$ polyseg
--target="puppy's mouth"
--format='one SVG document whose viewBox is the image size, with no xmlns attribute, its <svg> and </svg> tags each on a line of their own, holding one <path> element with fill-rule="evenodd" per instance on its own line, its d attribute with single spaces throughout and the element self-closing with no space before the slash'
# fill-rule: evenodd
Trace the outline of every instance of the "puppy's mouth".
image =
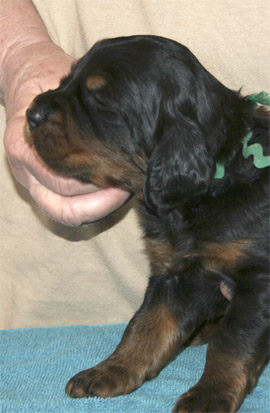
<svg viewBox="0 0 270 413">
<path fill-rule="evenodd" d="M 33 116 L 29 108 L 26 113 L 27 118 L 25 134 L 27 142 L 41 163 L 60 176 L 73 178 L 85 183 L 89 183 L 101 188 L 109 186 L 109 184 L 99 185 L 91 179 L 91 168 L 89 168 L 90 149 L 83 141 L 76 127 L 75 123 L 69 120 L 67 125 L 64 118 L 59 116 L 55 117 L 51 115 L 49 120 L 34 123 Z"/>
<path fill-rule="evenodd" d="M 88 203 L 92 205 L 93 211 L 96 210 L 96 212 L 91 220 L 83 222 L 80 226 L 87 226 L 98 223 L 113 215 L 129 202 L 134 195 L 134 194 L 126 190 L 110 185 L 101 186 L 92 181 L 90 176 L 86 178 L 82 179 L 71 172 L 67 173 L 62 173 L 55 170 L 55 168 L 51 168 L 41 155 L 37 149 L 34 141 L 37 134 L 36 139 L 40 139 L 40 131 L 31 130 L 28 123 L 26 121 L 25 128 L 25 136 L 27 143 L 31 148 L 40 163 L 52 172 L 55 176 L 56 185 L 49 184 L 51 190 L 65 197 L 78 197 L 87 195 Z M 61 179 L 69 179 L 86 183 L 84 191 L 83 187 L 78 190 L 76 187 L 76 182 L 74 187 L 74 181 L 71 185 Z M 52 146 L 52 154 L 51 156 L 57 160 L 57 155 L 54 151 Z M 48 153 L 48 149 L 46 149 L 46 153 Z"/>
</svg>

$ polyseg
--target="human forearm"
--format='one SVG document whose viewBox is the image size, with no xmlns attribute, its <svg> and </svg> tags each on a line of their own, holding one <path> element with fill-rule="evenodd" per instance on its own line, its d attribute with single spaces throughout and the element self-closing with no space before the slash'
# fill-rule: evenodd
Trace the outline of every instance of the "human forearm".
<svg viewBox="0 0 270 413">
<path fill-rule="evenodd" d="M 6 106 L 7 124 L 4 136 L 4 144 L 11 169 L 18 182 L 28 189 L 34 200 L 52 218 L 67 225 L 80 225 L 85 222 L 93 222 L 106 216 L 123 204 L 130 195 L 126 191 L 115 188 L 100 189 L 91 184 L 84 184 L 72 178 L 65 178 L 51 172 L 37 157 L 27 143 L 25 138 L 26 110 L 37 95 L 48 90 L 57 88 L 62 77 L 68 74 L 73 60 L 72 56 L 68 55 L 58 46 L 52 42 L 41 19 L 30 0 L 0 0 L 0 89 L 3 93 Z"/>
<path fill-rule="evenodd" d="M 43 56 L 46 52 L 51 55 L 53 49 L 57 50 L 57 46 L 52 42 L 42 21 L 34 6 L 30 0 L 0 0 L 0 89 L 3 93 L 6 100 L 12 85 L 14 86 L 17 82 L 17 77 L 23 76 L 31 64 L 31 71 L 34 62 L 38 63 L 36 54 L 35 59 L 30 61 L 31 57 L 31 48 L 39 46 Z"/>
</svg>

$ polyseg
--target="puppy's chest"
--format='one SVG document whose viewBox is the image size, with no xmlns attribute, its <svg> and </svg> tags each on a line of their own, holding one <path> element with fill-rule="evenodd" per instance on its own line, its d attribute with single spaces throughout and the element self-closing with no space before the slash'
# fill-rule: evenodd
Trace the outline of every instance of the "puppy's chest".
<svg viewBox="0 0 270 413">
<path fill-rule="evenodd" d="M 178 273 L 187 266 L 192 265 L 192 262 L 199 261 L 207 270 L 220 272 L 226 270 L 231 272 L 235 270 L 243 264 L 248 257 L 250 246 L 250 240 L 243 240 L 223 242 L 200 242 L 189 252 L 183 251 L 176 245 L 172 245 L 168 242 L 161 241 L 156 239 L 146 238 L 146 248 L 151 261 L 152 272 L 158 274 L 169 271 L 171 273 Z"/>
<path fill-rule="evenodd" d="M 224 219 L 222 212 L 211 215 L 211 213 L 202 214 L 200 210 L 197 215 L 193 210 L 192 219 L 188 219 L 181 213 L 175 212 L 174 216 L 164 220 L 148 219 L 145 226 L 146 232 L 146 247 L 150 260 L 152 269 L 152 273 L 161 273 L 168 272 L 179 273 L 184 268 L 190 265 L 195 261 L 201 263 L 203 267 L 212 271 L 228 271 L 232 272 L 241 266 L 247 260 L 253 244 L 241 227 L 231 231 L 229 226 L 224 224 Z"/>
</svg>

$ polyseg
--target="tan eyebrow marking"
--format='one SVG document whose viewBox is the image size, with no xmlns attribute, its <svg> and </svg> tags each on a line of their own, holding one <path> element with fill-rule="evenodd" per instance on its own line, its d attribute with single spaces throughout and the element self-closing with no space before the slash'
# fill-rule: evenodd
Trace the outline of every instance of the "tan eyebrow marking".
<svg viewBox="0 0 270 413">
<path fill-rule="evenodd" d="M 86 85 L 89 90 L 96 90 L 107 84 L 107 82 L 105 78 L 101 75 L 92 75 L 88 77 L 86 81 Z"/>
</svg>

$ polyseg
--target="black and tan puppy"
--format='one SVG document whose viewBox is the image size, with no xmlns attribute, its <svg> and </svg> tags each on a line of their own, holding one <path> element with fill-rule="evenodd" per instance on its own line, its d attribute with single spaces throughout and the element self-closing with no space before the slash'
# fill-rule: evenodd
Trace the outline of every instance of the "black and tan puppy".
<svg viewBox="0 0 270 413">
<path fill-rule="evenodd" d="M 68 382 L 66 390 L 71 397 L 86 397 L 90 396 L 111 397 L 131 392 L 156 375 L 182 347 L 191 342 L 200 342 L 210 322 L 214 327 L 208 337 L 209 342 L 205 369 L 200 381 L 177 401 L 173 412 L 236 412 L 248 391 L 254 386 L 268 356 L 269 265 L 268 238 L 269 210 L 268 123 L 257 113 L 251 100 L 225 87 L 206 71 L 187 48 L 171 40 L 152 36 L 135 36 L 98 42 L 73 68 L 57 89 L 37 96 L 27 113 L 29 128 L 29 141 L 41 159 L 51 168 L 61 174 L 104 187 L 110 185 L 126 189 L 137 196 L 147 247 L 151 262 L 151 276 L 142 306 L 131 320 L 118 347 L 110 357 L 95 367 L 79 373 Z M 220 284 L 230 290 L 232 298 L 229 302 L 221 293 Z M 261 152 L 250 155 L 255 145 Z"/>
</svg>

